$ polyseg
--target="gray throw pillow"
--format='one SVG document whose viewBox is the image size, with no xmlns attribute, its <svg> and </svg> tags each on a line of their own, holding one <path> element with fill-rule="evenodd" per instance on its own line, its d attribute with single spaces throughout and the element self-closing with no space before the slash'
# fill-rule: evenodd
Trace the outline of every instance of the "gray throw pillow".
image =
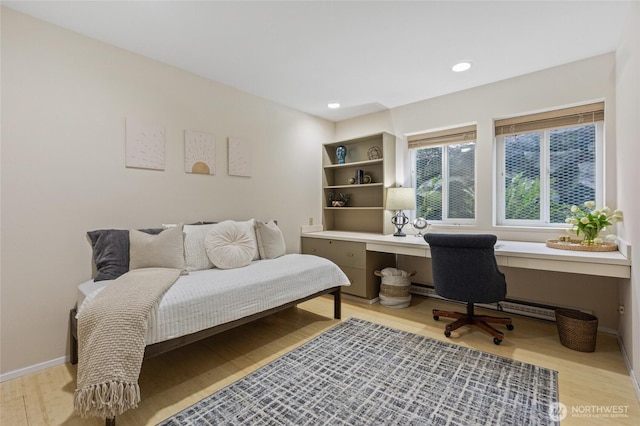
<svg viewBox="0 0 640 426">
<path fill-rule="evenodd" d="M 89 238 L 90 238 L 93 250 L 93 257 L 96 268 L 96 275 L 93 281 L 112 280 L 117 278 L 129 270 L 129 230 L 119 229 L 104 229 L 86 232 Z M 150 234 L 158 234 L 163 231 L 162 227 L 157 229 L 142 229 L 140 231 Z"/>
</svg>

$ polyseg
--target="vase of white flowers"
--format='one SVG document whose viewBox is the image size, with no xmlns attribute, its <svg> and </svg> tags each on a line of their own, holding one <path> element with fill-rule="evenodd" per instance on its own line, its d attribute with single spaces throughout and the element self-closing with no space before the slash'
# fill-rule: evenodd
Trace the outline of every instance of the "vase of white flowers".
<svg viewBox="0 0 640 426">
<path fill-rule="evenodd" d="M 612 211 L 606 206 L 601 209 L 596 209 L 594 201 L 585 201 L 583 209 L 574 204 L 571 208 L 571 213 L 564 221 L 572 226 L 567 231 L 570 233 L 575 233 L 578 237 L 582 232 L 583 236 L 583 244 L 589 245 L 602 244 L 603 240 L 600 235 L 603 231 L 607 231 L 607 227 L 612 225 L 615 222 L 623 221 L 623 213 L 619 210 Z M 605 238 L 610 241 L 615 241 L 616 235 L 612 234 L 608 234 Z"/>
</svg>

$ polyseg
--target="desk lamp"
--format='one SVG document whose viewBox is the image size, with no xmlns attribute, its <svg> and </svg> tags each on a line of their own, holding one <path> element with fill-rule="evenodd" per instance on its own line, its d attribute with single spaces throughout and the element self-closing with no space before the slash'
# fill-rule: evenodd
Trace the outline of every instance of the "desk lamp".
<svg viewBox="0 0 640 426">
<path fill-rule="evenodd" d="M 415 193 L 414 188 L 407 188 L 400 187 L 396 188 L 388 188 L 387 191 L 386 203 L 385 208 L 388 210 L 395 210 L 396 212 L 391 221 L 397 230 L 394 236 L 399 237 L 403 237 L 407 235 L 402 232 L 402 228 L 409 222 L 409 218 L 404 214 L 403 210 L 413 210 L 416 208 L 415 199 Z"/>
</svg>

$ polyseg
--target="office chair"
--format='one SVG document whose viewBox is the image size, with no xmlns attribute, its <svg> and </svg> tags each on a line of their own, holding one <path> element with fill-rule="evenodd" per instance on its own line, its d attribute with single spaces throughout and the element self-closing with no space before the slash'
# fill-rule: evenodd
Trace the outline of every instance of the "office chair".
<svg viewBox="0 0 640 426">
<path fill-rule="evenodd" d="M 508 318 L 501 318 L 474 314 L 474 303 L 494 303 L 503 300 L 506 295 L 506 283 L 504 274 L 498 269 L 494 251 L 494 246 L 497 239 L 496 235 L 438 234 L 429 233 L 424 236 L 425 241 L 429 244 L 431 253 L 433 278 L 436 293 L 444 298 L 467 303 L 467 313 L 462 313 L 433 309 L 433 318 L 438 321 L 440 317 L 455 318 L 454 322 L 447 324 L 444 333 L 446 337 L 450 337 L 452 331 L 466 325 L 476 325 L 493 336 L 495 345 L 499 345 L 504 338 L 503 334 L 488 323 L 505 324 L 508 330 L 513 330 L 512 320 Z"/>
</svg>

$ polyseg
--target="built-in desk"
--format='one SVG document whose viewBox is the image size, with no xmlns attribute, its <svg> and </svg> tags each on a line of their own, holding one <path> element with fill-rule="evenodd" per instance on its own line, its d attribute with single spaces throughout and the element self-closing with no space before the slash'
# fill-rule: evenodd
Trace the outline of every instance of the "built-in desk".
<svg viewBox="0 0 640 426">
<path fill-rule="evenodd" d="M 591 252 L 562 250 L 547 247 L 545 243 L 509 241 L 498 240 L 495 249 L 496 258 L 499 265 L 503 266 L 601 276 L 623 278 L 631 278 L 631 260 L 618 251 L 608 252 Z M 302 233 L 302 238 L 315 238 L 364 243 L 367 251 L 424 257 L 430 258 L 430 252 L 428 244 L 421 238 L 410 235 L 403 237 L 396 237 L 389 235 L 336 231 Z"/>
</svg>

